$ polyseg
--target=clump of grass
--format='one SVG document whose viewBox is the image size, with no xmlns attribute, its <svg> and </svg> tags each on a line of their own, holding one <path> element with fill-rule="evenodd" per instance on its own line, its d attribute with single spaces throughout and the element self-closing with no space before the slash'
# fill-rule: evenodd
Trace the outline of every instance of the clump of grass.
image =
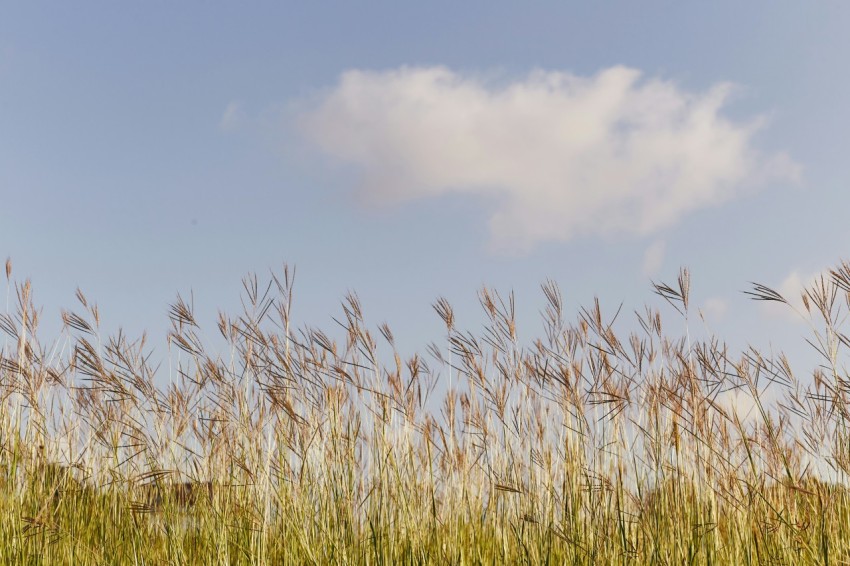
<svg viewBox="0 0 850 566">
<path fill-rule="evenodd" d="M 848 381 L 840 355 L 850 343 L 839 325 L 850 303 L 850 265 L 843 263 L 804 293 L 803 306 L 824 364 L 799 379 L 784 356 L 769 356 L 752 349 L 736 354 L 715 336 L 696 332 L 687 270 L 672 285 L 654 284 L 655 292 L 678 311 L 685 324 L 669 325 L 655 307 L 639 312 L 632 332 L 596 302 L 568 322 L 557 285 L 545 283 L 544 334 L 533 341 L 519 339 L 513 298 L 485 288 L 478 294 L 486 322 L 480 334 L 459 329 L 450 304 L 441 298 L 434 307 L 446 325 L 447 343 L 403 360 L 388 326 L 369 327 L 356 295 L 345 297 L 338 341 L 317 329 L 292 327 L 293 273 L 286 269 L 262 285 L 255 275 L 244 279 L 244 313 L 220 316 L 213 332 L 201 328 L 190 304 L 179 297 L 171 307 L 168 364 L 155 365 L 145 337 L 102 336 L 98 307 L 79 291 L 77 311 L 63 311 L 64 331 L 53 344 L 38 339 L 39 316 L 29 283 L 13 283 L 8 262 L 6 275 L 16 306 L 0 316 L 0 330 L 6 335 L 0 367 L 0 561 L 11 564 L 506 563 L 840 563 L 850 560 Z M 784 296 L 757 284 L 751 293 L 754 299 L 786 303 Z"/>
</svg>

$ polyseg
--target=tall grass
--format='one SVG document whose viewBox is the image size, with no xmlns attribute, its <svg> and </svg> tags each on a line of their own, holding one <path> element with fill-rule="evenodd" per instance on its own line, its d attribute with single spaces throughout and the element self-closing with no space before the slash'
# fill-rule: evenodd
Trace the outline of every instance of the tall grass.
<svg viewBox="0 0 850 566">
<path fill-rule="evenodd" d="M 841 564 L 850 561 L 850 497 L 845 487 L 850 461 L 848 378 L 840 353 L 850 342 L 839 326 L 850 304 L 850 265 L 842 264 L 805 293 L 803 317 L 812 322 L 812 343 L 824 359 L 811 375 L 795 376 L 787 359 L 750 350 L 734 355 L 717 337 L 664 332 L 659 310 L 649 307 L 636 315 L 638 331 L 621 337 L 614 332 L 616 313 L 605 313 L 597 301 L 568 321 L 557 285 L 545 283 L 544 335 L 534 341 L 518 341 L 513 298 L 485 288 L 478 294 L 487 323 L 479 335 L 457 328 L 451 306 L 442 298 L 433 306 L 448 330 L 448 344 L 402 360 L 389 327 L 369 328 L 355 295 L 345 298 L 339 343 L 320 330 L 290 326 L 294 279 L 289 269 L 262 285 L 256 276 L 244 279 L 244 313 L 220 315 L 216 329 L 202 331 L 190 304 L 180 298 L 170 307 L 169 363 L 156 365 L 145 339 L 101 335 L 99 309 L 79 291 L 77 311 L 63 311 L 63 336 L 50 344 L 40 341 L 30 282 L 15 283 L 6 264 L 13 304 L 0 319 L 0 329 L 7 337 L 0 367 L 0 560 L 5 564 L 547 563 Z M 655 292 L 678 311 L 688 329 L 699 321 L 689 302 L 689 275 L 685 270 L 673 285 L 655 284 Z M 762 301 L 787 302 L 777 292 L 757 284 L 750 294 Z"/>
</svg>

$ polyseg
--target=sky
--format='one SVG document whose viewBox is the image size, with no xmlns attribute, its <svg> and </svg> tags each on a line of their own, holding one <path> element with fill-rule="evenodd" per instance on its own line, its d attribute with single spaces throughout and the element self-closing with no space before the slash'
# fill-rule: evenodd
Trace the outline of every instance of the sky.
<svg viewBox="0 0 850 566">
<path fill-rule="evenodd" d="M 542 283 L 550 278 L 560 285 L 570 317 L 597 295 L 608 313 L 664 303 L 652 294 L 651 281 L 674 281 L 682 265 L 692 270 L 692 304 L 704 312 L 707 329 L 740 346 L 778 347 L 798 351 L 806 325 L 746 298 L 752 280 L 798 295 L 801 284 L 849 255 L 847 132 L 850 128 L 850 74 L 845 72 L 850 45 L 850 4 L 838 2 L 527 2 L 431 2 L 416 3 L 10 2 L 0 3 L 0 255 L 11 257 L 16 280 L 31 278 L 47 335 L 59 328 L 59 309 L 74 308 L 77 287 L 99 304 L 105 329 L 121 327 L 133 337 L 147 331 L 164 345 L 168 307 L 178 293 L 192 297 L 199 318 L 214 336 L 217 311 L 237 311 L 243 275 L 280 273 L 284 262 L 296 267 L 294 323 L 331 330 L 346 292 L 357 291 L 369 323 L 389 323 L 404 353 L 421 352 L 445 332 L 431 305 L 441 296 L 454 305 L 458 327 L 476 331 L 482 322 L 476 292 L 484 285 L 516 293 L 520 338 L 541 336 Z"/>
</svg>

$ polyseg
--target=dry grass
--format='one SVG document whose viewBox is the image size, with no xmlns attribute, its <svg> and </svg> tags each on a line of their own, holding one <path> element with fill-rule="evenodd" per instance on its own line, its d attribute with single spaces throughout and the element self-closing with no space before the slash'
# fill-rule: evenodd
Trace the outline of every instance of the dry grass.
<svg viewBox="0 0 850 566">
<path fill-rule="evenodd" d="M 50 345 L 40 341 L 30 283 L 14 284 L 8 263 L 9 294 L 16 305 L 0 317 L 5 338 L 0 374 L 0 562 L 9 564 L 550 563 L 840 564 L 850 561 L 850 495 L 845 487 L 850 461 L 848 378 L 841 355 L 850 342 L 840 329 L 850 302 L 850 266 L 844 263 L 806 293 L 804 306 L 823 365 L 799 379 L 786 359 L 749 350 L 734 356 L 717 337 L 663 332 L 661 315 L 654 307 L 637 314 L 637 332 L 618 337 L 613 318 L 596 303 L 568 323 L 557 286 L 545 283 L 544 337 L 524 344 L 518 341 L 513 299 L 484 288 L 479 296 L 487 322 L 480 335 L 457 329 L 450 304 L 440 299 L 434 308 L 447 325 L 448 345 L 402 360 L 389 327 L 367 327 L 357 296 L 345 298 L 339 343 L 318 330 L 290 328 L 293 277 L 289 270 L 262 286 L 256 277 L 245 278 L 244 313 L 221 316 L 211 338 L 200 329 L 190 304 L 179 298 L 171 308 L 170 357 L 158 368 L 144 339 L 101 335 L 98 307 L 78 292 L 79 310 L 63 312 L 64 334 Z M 656 284 L 655 289 L 685 320 L 672 327 L 689 329 L 696 323 L 689 301 L 689 274 L 684 270 L 675 285 Z M 758 300 L 785 302 L 775 291 L 756 284 L 751 294 Z M 730 401 L 733 392 L 753 407 L 747 417 Z"/>
</svg>

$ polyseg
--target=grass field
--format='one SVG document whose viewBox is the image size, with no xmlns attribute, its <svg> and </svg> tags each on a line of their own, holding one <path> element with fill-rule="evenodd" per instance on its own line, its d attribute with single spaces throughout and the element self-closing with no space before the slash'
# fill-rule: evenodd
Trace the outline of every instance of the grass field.
<svg viewBox="0 0 850 566">
<path fill-rule="evenodd" d="M 16 283 L 7 264 L 10 303 L 0 322 L 5 341 L 0 374 L 0 564 L 499 564 L 850 564 L 850 495 L 845 487 L 850 464 L 849 385 L 842 352 L 850 342 L 839 328 L 850 302 L 850 266 L 842 264 L 807 292 L 803 317 L 812 322 L 811 344 L 822 353 L 822 366 L 798 377 L 784 358 L 751 350 L 734 353 L 717 337 L 696 338 L 683 329 L 699 326 L 699 314 L 689 303 L 689 275 L 684 270 L 675 284 L 655 284 L 655 302 L 676 308 L 682 317 L 663 321 L 655 307 L 636 313 L 635 334 L 617 336 L 610 314 L 597 305 L 566 314 L 556 285 L 545 283 L 545 332 L 538 340 L 517 340 L 513 297 L 485 289 L 478 294 L 488 324 L 477 334 L 456 327 L 451 305 L 441 299 L 434 304 L 448 335 L 409 360 L 396 355 L 390 328 L 367 326 L 356 295 L 345 298 L 339 343 L 319 330 L 290 328 L 293 276 L 288 269 L 265 284 L 246 277 L 243 313 L 219 316 L 218 328 L 200 329 L 190 306 L 180 298 L 172 305 L 169 350 L 123 335 L 101 336 L 97 306 L 80 293 L 77 310 L 63 312 L 64 334 L 52 342 L 41 341 L 29 282 Z M 775 291 L 756 285 L 752 298 L 784 303 Z"/>
</svg>

